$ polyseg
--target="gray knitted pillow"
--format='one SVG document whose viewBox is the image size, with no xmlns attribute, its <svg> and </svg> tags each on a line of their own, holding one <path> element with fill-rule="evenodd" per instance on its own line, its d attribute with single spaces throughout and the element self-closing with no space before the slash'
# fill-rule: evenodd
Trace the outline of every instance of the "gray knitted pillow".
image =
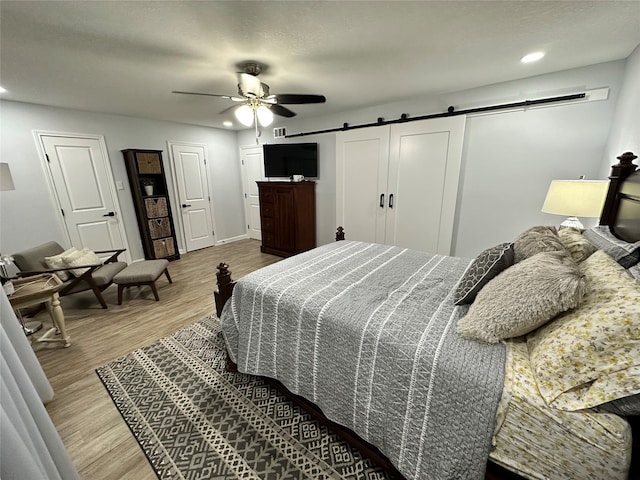
<svg viewBox="0 0 640 480">
<path fill-rule="evenodd" d="M 640 262 L 640 241 L 633 243 L 629 243 L 614 236 L 611 232 L 608 226 L 595 226 L 583 232 L 583 236 L 599 249 L 603 250 L 621 265 L 625 268 L 629 268 Z"/>
<path fill-rule="evenodd" d="M 501 273 L 487 284 L 478 294 L 467 314 L 458 321 L 457 330 L 462 337 L 486 343 L 496 343 L 502 339 L 520 336 L 532 331 L 546 323 L 561 312 L 577 307 L 581 301 L 586 290 L 586 280 L 567 252 L 543 252 L 526 259 Z"/>
<path fill-rule="evenodd" d="M 554 251 L 565 251 L 566 249 L 559 237 L 556 228 L 552 226 L 534 226 L 520 234 L 514 241 L 514 262 L 517 263 L 538 253 Z"/>
<path fill-rule="evenodd" d="M 470 304 L 475 300 L 477 294 L 488 282 L 514 263 L 513 243 L 503 243 L 485 250 L 476 258 L 461 279 L 456 289 L 454 296 L 454 301 L 456 305 Z"/>
</svg>

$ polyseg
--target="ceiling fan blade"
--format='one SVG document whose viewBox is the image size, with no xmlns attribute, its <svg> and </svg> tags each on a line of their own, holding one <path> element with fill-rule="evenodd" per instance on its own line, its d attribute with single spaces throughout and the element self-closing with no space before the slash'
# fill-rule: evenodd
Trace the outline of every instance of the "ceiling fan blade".
<svg viewBox="0 0 640 480">
<path fill-rule="evenodd" d="M 204 93 L 195 92 L 177 91 L 172 91 L 172 93 L 185 94 L 190 95 L 209 96 L 221 98 L 230 99 L 234 101 L 244 101 L 245 99 L 239 97 L 235 97 L 227 95 L 216 94 Z"/>
<path fill-rule="evenodd" d="M 219 114 L 224 114 L 232 110 L 237 108 L 239 106 L 237 105 L 232 105 L 228 107 L 219 112 Z"/>
<path fill-rule="evenodd" d="M 290 118 L 296 116 L 296 113 L 283 106 L 276 104 L 274 104 L 269 107 L 274 114 L 285 117 Z"/>
<path fill-rule="evenodd" d="M 302 94 L 278 94 L 274 96 L 276 96 L 278 104 L 303 104 L 322 103 L 326 103 L 326 97 L 322 95 Z"/>
</svg>

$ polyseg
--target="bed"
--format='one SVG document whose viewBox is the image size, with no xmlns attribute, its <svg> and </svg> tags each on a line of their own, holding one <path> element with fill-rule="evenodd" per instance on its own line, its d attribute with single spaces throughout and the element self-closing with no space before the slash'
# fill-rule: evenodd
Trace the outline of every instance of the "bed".
<svg viewBox="0 0 640 480">
<path fill-rule="evenodd" d="M 599 226 L 582 234 L 537 225 L 510 241 L 485 251 L 475 259 L 442 256 L 390 246 L 345 240 L 339 231 L 340 241 L 291 257 L 232 282 L 226 264 L 219 265 L 217 303 L 232 368 L 278 380 L 287 390 L 312 402 L 330 420 L 356 433 L 356 437 L 378 448 L 404 478 L 483 478 L 488 460 L 526 478 L 625 479 L 629 473 L 632 449 L 632 431 L 629 421 L 618 413 L 634 413 L 640 388 L 637 354 L 640 347 L 640 284 L 631 277 L 640 259 L 640 198 L 640 172 L 634 173 L 633 154 L 626 152 L 612 170 L 610 187 Z M 571 345 L 584 341 L 585 348 L 567 352 L 562 340 L 576 336 Z M 599 314 L 607 318 L 597 325 L 591 319 Z M 610 340 L 616 336 L 624 338 L 622 347 Z M 604 350 L 594 337 L 604 336 Z M 597 329 L 607 323 L 604 334 Z"/>
</svg>

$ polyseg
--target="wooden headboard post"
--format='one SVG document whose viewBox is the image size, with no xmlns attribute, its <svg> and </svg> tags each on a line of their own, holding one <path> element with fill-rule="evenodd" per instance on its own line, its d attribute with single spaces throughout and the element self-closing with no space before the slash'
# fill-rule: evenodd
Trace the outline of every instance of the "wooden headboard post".
<svg viewBox="0 0 640 480">
<path fill-rule="evenodd" d="M 600 225 L 613 225 L 617 211 L 617 195 L 624 180 L 636 170 L 637 166 L 631 162 L 638 157 L 631 152 L 626 152 L 616 158 L 620 161 L 612 166 L 610 178 L 610 185 L 600 219 Z"/>
<path fill-rule="evenodd" d="M 220 317 L 224 306 L 231 297 L 233 289 L 235 285 L 231 278 L 231 273 L 228 269 L 228 265 L 222 262 L 217 266 L 218 272 L 216 273 L 217 281 L 218 291 L 214 291 L 214 296 L 217 316 Z"/>
</svg>

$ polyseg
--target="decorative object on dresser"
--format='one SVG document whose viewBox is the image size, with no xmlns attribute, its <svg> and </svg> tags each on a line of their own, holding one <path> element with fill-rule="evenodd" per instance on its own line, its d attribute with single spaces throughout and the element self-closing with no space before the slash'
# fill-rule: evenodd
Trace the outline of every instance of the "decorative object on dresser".
<svg viewBox="0 0 640 480">
<path fill-rule="evenodd" d="M 166 258 L 171 261 L 180 258 L 172 216 L 161 151 L 157 150 L 126 149 L 122 150 L 127 170 L 145 258 L 149 260 Z"/>
<path fill-rule="evenodd" d="M 262 238 L 261 252 L 287 257 L 309 250 L 316 247 L 315 206 L 315 182 L 311 181 L 301 182 L 257 182 L 259 191 Z"/>
</svg>

